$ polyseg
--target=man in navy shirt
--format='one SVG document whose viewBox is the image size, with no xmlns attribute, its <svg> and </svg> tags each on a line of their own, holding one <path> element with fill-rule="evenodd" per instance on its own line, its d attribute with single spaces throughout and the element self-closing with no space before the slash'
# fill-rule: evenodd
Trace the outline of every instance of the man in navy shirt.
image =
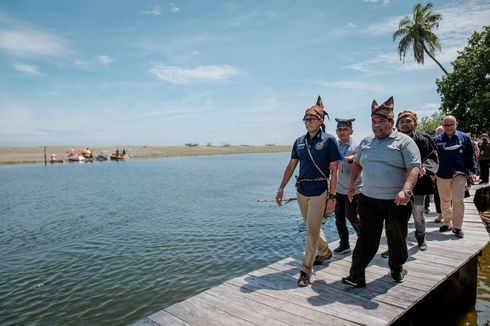
<svg viewBox="0 0 490 326">
<path fill-rule="evenodd" d="M 462 230 L 464 211 L 464 194 L 468 176 L 474 180 L 477 169 L 474 150 L 470 137 L 466 134 L 457 130 L 457 119 L 453 116 L 449 115 L 443 118 L 444 133 L 438 135 L 434 138 L 437 148 L 439 159 L 439 169 L 437 173 L 437 184 L 441 205 L 443 224 L 440 228 L 440 232 L 452 231 L 459 238 L 463 238 L 464 234 Z"/>
<path fill-rule="evenodd" d="M 282 203 L 283 191 L 294 172 L 299 161 L 300 165 L 299 174 L 296 181 L 298 203 L 307 229 L 307 237 L 305 245 L 305 253 L 298 281 L 298 285 L 302 287 L 311 284 L 312 266 L 320 264 L 333 256 L 321 228 L 324 212 L 330 213 L 334 211 L 335 206 L 337 183 L 337 173 L 340 156 L 335 138 L 331 135 L 324 132 L 324 121 L 325 111 L 320 97 L 318 97 L 317 104 L 306 110 L 303 119 L 307 133 L 297 139 L 294 143 L 289 163 L 285 170 L 283 177 L 276 195 L 276 202 L 280 207 Z"/>
</svg>

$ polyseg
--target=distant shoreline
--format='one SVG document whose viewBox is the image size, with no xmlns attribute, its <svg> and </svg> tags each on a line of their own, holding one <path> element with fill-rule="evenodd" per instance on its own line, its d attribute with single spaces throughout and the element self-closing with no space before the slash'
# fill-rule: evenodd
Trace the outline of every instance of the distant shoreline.
<svg viewBox="0 0 490 326">
<path fill-rule="evenodd" d="M 183 146 L 170 146 L 166 147 L 152 146 L 122 146 L 96 147 L 90 148 L 95 155 L 100 152 L 107 154 L 113 153 L 118 147 L 121 152 L 125 148 L 133 159 L 143 159 L 163 157 L 206 155 L 230 154 L 251 153 L 263 153 L 286 152 L 291 151 L 291 146 L 283 145 L 251 146 L 253 145 L 225 146 L 197 146 L 193 147 Z M 38 146 L 34 147 L 0 147 L 0 165 L 31 164 L 44 163 L 44 146 Z M 49 164 L 51 154 L 56 154 L 56 158 L 65 160 L 67 163 L 67 156 L 72 147 L 77 152 L 81 151 L 84 147 L 62 146 L 47 146 L 47 159 Z"/>
</svg>

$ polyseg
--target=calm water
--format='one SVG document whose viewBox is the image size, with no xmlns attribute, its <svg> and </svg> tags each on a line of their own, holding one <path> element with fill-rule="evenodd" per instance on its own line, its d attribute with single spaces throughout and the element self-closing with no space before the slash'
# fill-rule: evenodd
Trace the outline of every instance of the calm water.
<svg viewBox="0 0 490 326">
<path fill-rule="evenodd" d="M 122 324 L 129 323 L 227 280 L 299 252 L 303 249 L 304 229 L 297 204 L 292 202 L 279 209 L 274 203 L 258 203 L 256 199 L 274 196 L 289 157 L 287 153 L 174 158 L 81 164 L 13 166 L 0 168 L 0 325 L 37 324 Z M 338 239 L 332 220 L 328 219 L 325 228 L 328 239 Z M 294 187 L 286 190 L 286 195 L 294 195 Z"/>
<path fill-rule="evenodd" d="M 0 325 L 53 324 L 106 325 L 127 324 L 234 277 L 262 267 L 303 250 L 304 230 L 297 204 L 293 202 L 279 209 L 274 203 L 257 203 L 257 198 L 273 197 L 289 157 L 289 153 L 189 157 L 83 164 L 8 166 L 0 169 Z M 488 249 L 482 261 L 479 296 L 476 307 L 461 320 L 461 325 L 483 324 L 487 319 L 490 293 L 490 261 Z M 327 219 L 324 229 L 329 240 L 338 239 L 333 219 Z M 285 195 L 295 195 L 291 184 Z"/>
</svg>

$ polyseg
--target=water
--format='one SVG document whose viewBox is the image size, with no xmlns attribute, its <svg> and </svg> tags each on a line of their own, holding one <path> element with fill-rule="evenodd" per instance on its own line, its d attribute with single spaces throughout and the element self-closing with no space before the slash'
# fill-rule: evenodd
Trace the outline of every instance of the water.
<svg viewBox="0 0 490 326">
<path fill-rule="evenodd" d="M 83 164 L 9 166 L 0 168 L 0 325 L 36 324 L 93 324 L 104 325 L 127 324 L 225 281 L 302 251 L 304 243 L 304 229 L 297 204 L 293 202 L 280 208 L 273 203 L 258 203 L 256 199 L 274 196 L 289 157 L 288 153 L 275 153 L 171 158 Z M 338 239 L 333 219 L 328 219 L 324 227 L 328 240 Z M 292 181 L 285 195 L 294 196 Z"/>
</svg>

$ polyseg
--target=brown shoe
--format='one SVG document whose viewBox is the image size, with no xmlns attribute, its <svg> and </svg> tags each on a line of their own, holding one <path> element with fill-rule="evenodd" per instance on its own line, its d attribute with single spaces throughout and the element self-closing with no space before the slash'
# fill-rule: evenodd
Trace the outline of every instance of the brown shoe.
<svg viewBox="0 0 490 326">
<path fill-rule="evenodd" d="M 322 256 L 317 255 L 315 258 L 314 263 L 312 264 L 316 265 L 320 265 L 326 260 L 330 259 L 332 256 L 333 255 L 331 250 L 329 248 L 328 251 L 326 255 Z"/>
</svg>

